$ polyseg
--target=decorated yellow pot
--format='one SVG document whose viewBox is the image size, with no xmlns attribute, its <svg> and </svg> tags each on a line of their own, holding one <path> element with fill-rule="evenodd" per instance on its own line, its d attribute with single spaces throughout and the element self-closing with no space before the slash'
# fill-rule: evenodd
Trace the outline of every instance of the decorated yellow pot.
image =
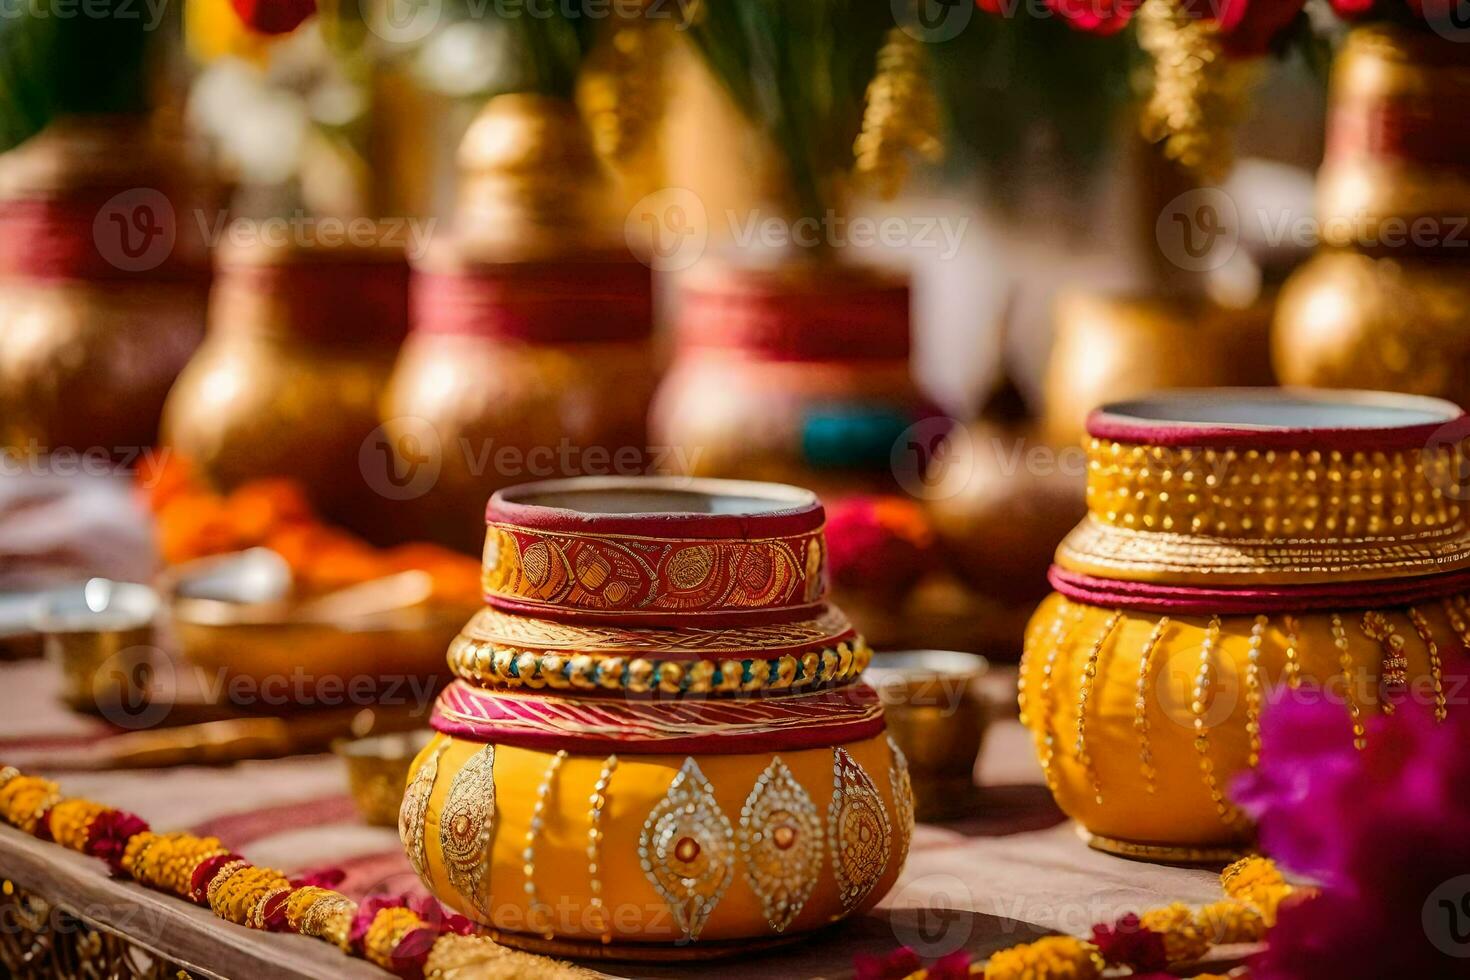
<svg viewBox="0 0 1470 980">
<path fill-rule="evenodd" d="M 1020 707 L 1057 803 L 1104 849 L 1160 860 L 1215 860 L 1250 842 L 1253 828 L 1230 800 L 1231 778 L 1259 760 L 1261 711 L 1272 696 L 1330 698 L 1343 707 L 1343 738 L 1365 745 L 1368 721 L 1380 712 L 1465 710 L 1445 677 L 1447 664 L 1468 654 L 1470 538 L 1462 476 L 1470 421 L 1449 403 L 1413 396 L 1283 389 L 1222 389 L 1165 394 L 1107 406 L 1089 418 L 1088 516 L 1060 545 L 1050 577 L 1055 590 L 1028 626 L 1021 676 Z"/>
<path fill-rule="evenodd" d="M 202 337 L 209 270 L 202 236 L 189 200 L 190 183 L 179 148 L 154 134 L 142 116 L 66 117 L 0 159 L 0 444 L 29 453 L 98 449 L 130 458 L 155 442 L 164 395 Z"/>
<path fill-rule="evenodd" d="M 1272 351 L 1278 374 L 1285 383 L 1338 387 L 1370 387 L 1445 397 L 1470 405 L 1466 366 L 1470 364 L 1470 259 L 1466 258 L 1470 242 L 1470 139 L 1463 124 L 1464 107 L 1470 96 L 1470 51 L 1464 43 L 1426 30 L 1378 24 L 1355 28 L 1344 45 L 1334 68 L 1326 155 L 1317 181 L 1323 250 L 1287 280 L 1276 319 Z"/>
<path fill-rule="evenodd" d="M 433 894 L 510 942 L 591 956 L 691 959 L 788 939 L 872 907 L 895 881 L 908 850 L 914 809 L 906 761 L 887 735 L 876 694 L 857 679 L 871 654 L 840 612 L 826 603 L 822 508 L 809 492 L 767 484 L 642 478 L 547 482 L 503 490 L 491 499 L 485 561 L 486 608 L 472 619 L 449 652 L 458 679 L 440 696 L 433 722 L 438 734 L 414 762 L 399 825 L 411 862 Z"/>
<path fill-rule="evenodd" d="M 934 411 L 913 383 L 909 363 L 910 341 L 909 292 L 906 282 L 863 268 L 814 262 L 762 268 L 722 266 L 696 276 L 682 288 L 678 354 L 653 406 L 650 423 L 654 444 L 674 450 L 664 458 L 668 468 L 689 475 L 791 481 L 825 493 L 895 489 L 891 458 L 895 442 L 910 425 Z"/>
<path fill-rule="evenodd" d="M 383 540 L 382 503 L 360 458 L 378 423 L 378 403 L 408 325 L 408 266 L 401 246 L 356 244 L 351 237 L 307 233 L 298 241 L 288 241 L 274 225 L 238 225 L 233 246 L 220 250 L 208 336 L 168 396 L 163 424 L 164 443 L 189 459 L 208 480 L 224 491 L 256 478 L 278 476 L 298 479 L 313 503 L 327 517 L 377 540 Z"/>
</svg>

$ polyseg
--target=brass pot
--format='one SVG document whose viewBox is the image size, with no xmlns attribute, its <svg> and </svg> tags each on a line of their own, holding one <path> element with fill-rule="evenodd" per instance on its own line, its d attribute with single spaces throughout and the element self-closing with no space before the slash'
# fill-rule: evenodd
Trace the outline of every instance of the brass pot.
<svg viewBox="0 0 1470 980">
<path fill-rule="evenodd" d="M 190 183 L 180 147 L 157 137 L 141 117 L 67 117 L 0 159 L 0 443 L 35 454 L 63 448 L 121 453 L 154 444 L 165 393 L 202 336 L 208 272 L 200 226 L 191 213 Z"/>
<path fill-rule="evenodd" d="M 1470 50 L 1430 32 L 1378 25 L 1354 29 L 1334 68 L 1328 151 L 1318 179 L 1324 250 L 1295 273 L 1284 286 L 1272 343 L 1277 372 L 1284 383 L 1326 387 L 1373 388 L 1440 396 L 1470 405 L 1470 382 L 1466 381 L 1470 318 L 1470 233 L 1462 217 L 1470 213 L 1470 146 L 1460 119 L 1470 91 Z"/>
<path fill-rule="evenodd" d="M 297 479 L 324 517 L 380 542 L 403 536 L 382 520 L 385 501 L 359 461 L 378 424 L 378 402 L 407 326 L 407 264 L 401 249 L 388 246 L 362 247 L 304 239 L 287 245 L 263 230 L 256 240 L 221 253 L 210 313 L 210 334 L 169 394 L 163 423 L 165 443 L 189 459 L 208 480 L 224 491 L 255 478 L 278 476 Z"/>
<path fill-rule="evenodd" d="M 1275 295 L 1267 294 L 1250 306 L 1238 309 L 1222 307 L 1202 297 L 1179 295 L 1119 295 L 1076 292 L 1060 297 L 1056 309 L 1056 333 L 1044 381 L 1043 438 L 1053 446 L 1075 446 L 1083 439 L 1086 417 L 1098 405 L 1155 390 L 1186 387 L 1247 386 L 1272 383 L 1268 332 Z"/>
<path fill-rule="evenodd" d="M 654 404 L 649 424 L 655 444 L 669 448 L 668 468 L 684 474 L 795 483 L 825 494 L 897 490 L 890 458 L 895 441 L 908 427 L 932 411 L 912 380 L 909 364 L 909 291 L 906 281 L 874 270 L 823 262 L 796 262 L 774 267 L 718 266 L 685 282 L 681 303 L 678 354 Z"/>
</svg>

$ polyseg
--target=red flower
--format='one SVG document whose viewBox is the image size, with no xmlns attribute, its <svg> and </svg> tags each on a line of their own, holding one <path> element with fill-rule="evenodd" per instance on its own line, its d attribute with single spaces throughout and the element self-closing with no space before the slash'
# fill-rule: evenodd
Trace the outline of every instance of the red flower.
<svg viewBox="0 0 1470 980">
<path fill-rule="evenodd" d="M 121 861 L 128 839 L 149 829 L 149 825 L 138 816 L 121 810 L 104 810 L 94 818 L 88 828 L 88 835 L 84 850 L 86 854 L 106 860 L 114 874 L 121 874 Z"/>
<path fill-rule="evenodd" d="M 1144 927 L 1136 914 L 1130 913 L 1111 926 L 1094 925 L 1092 941 L 1107 962 L 1116 965 L 1127 965 L 1137 973 L 1163 971 L 1169 964 L 1163 935 Z"/>
<path fill-rule="evenodd" d="M 832 582 L 840 588 L 882 598 L 901 598 L 914 586 L 929 566 L 929 553 L 933 540 L 933 531 L 923 510 L 912 501 L 897 497 L 857 496 L 827 505 L 828 570 Z"/>
<path fill-rule="evenodd" d="M 1220 36 L 1227 53 L 1240 58 L 1256 57 L 1265 54 L 1279 35 L 1294 22 L 1304 6 L 1304 0 L 1210 0 L 1219 4 L 1218 17 Z"/>
<path fill-rule="evenodd" d="M 1101 36 L 1111 36 L 1126 27 L 1143 0 L 1046 0 L 1047 7 L 1068 23 L 1073 28 Z"/>
<path fill-rule="evenodd" d="M 854 959 L 855 980 L 900 980 L 922 969 L 922 961 L 914 950 L 905 946 L 896 950 L 885 957 L 879 957 L 868 954 L 857 954 Z"/>
<path fill-rule="evenodd" d="M 1330 0 L 1331 7 L 1338 16 L 1347 20 L 1356 20 L 1365 16 L 1375 7 L 1375 0 Z"/>
<path fill-rule="evenodd" d="M 290 33 L 309 17 L 316 12 L 316 0 L 231 0 L 231 4 L 246 26 L 257 33 L 275 35 Z"/>
</svg>

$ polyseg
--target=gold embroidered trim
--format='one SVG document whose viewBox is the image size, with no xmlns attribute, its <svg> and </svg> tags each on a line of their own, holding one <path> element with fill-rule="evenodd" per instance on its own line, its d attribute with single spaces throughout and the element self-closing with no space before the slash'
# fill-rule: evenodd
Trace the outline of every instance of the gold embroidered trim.
<svg viewBox="0 0 1470 980">
<path fill-rule="evenodd" d="M 719 693 L 732 694 L 760 691 L 803 691 L 855 680 L 871 662 L 873 653 L 861 636 L 825 649 L 771 659 L 680 660 L 655 657 L 598 656 L 582 653 L 572 655 L 496 645 L 461 635 L 451 645 L 447 659 L 454 675 L 483 687 L 628 691 L 637 694 Z"/>
</svg>

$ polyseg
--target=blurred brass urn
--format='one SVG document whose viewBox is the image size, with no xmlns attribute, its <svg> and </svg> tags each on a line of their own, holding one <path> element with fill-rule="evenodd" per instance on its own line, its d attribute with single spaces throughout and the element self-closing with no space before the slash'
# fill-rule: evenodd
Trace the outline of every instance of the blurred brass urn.
<svg viewBox="0 0 1470 980">
<path fill-rule="evenodd" d="M 365 237 L 320 234 L 310 225 L 285 233 L 278 223 L 237 223 L 219 256 L 217 279 L 211 303 L 209 335 L 168 396 L 164 420 L 164 441 L 192 462 L 208 480 L 224 491 L 255 478 L 278 476 L 298 479 L 321 514 L 379 541 L 400 536 L 379 520 L 383 503 L 381 479 L 390 469 L 373 455 L 378 402 L 407 326 L 407 260 L 387 225 L 376 239 L 386 244 L 364 244 Z"/>
<path fill-rule="evenodd" d="M 0 156 L 0 444 L 29 453 L 98 449 L 120 455 L 153 444 L 166 391 L 202 336 L 209 270 L 181 147 L 153 131 L 143 116 L 64 117 L 18 148 Z"/>
<path fill-rule="evenodd" d="M 533 479 L 641 474 L 647 467 L 646 415 L 656 382 L 651 269 L 636 260 L 600 211 L 607 184 L 575 106 L 562 99 L 517 93 L 492 99 L 470 127 L 460 148 L 460 201 L 453 235 L 439 240 L 412 272 L 412 332 L 393 371 L 382 409 L 385 431 L 401 474 L 426 474 L 403 510 L 419 535 L 470 553 L 482 550 L 484 500 L 499 488 Z"/>
<path fill-rule="evenodd" d="M 1075 292 L 1061 296 L 1055 310 L 1056 333 L 1044 382 L 1043 436 L 1052 446 L 1077 446 L 1084 437 L 1087 416 L 1097 405 L 1169 388 L 1262 385 L 1271 383 L 1268 331 L 1273 298 L 1268 292 L 1252 305 L 1238 309 L 1223 307 L 1201 296 Z"/>
<path fill-rule="evenodd" d="M 1375 24 L 1354 29 L 1338 58 L 1333 75 L 1328 145 L 1318 184 L 1323 250 L 1292 277 L 1283 289 L 1273 337 L 1273 358 L 1283 383 L 1328 387 L 1373 388 L 1440 396 L 1470 405 L 1470 227 L 1470 135 L 1462 120 L 1470 93 L 1470 48 L 1430 32 Z"/>
</svg>

